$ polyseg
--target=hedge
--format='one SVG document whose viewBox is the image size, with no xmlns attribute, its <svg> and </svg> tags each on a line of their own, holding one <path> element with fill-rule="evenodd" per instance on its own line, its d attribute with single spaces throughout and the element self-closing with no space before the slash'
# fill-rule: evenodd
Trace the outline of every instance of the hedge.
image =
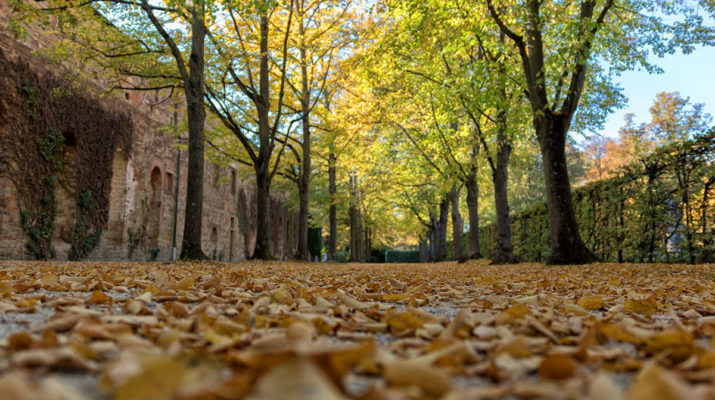
<svg viewBox="0 0 715 400">
<path fill-rule="evenodd" d="M 417 250 L 409 250 L 407 251 L 395 250 L 390 249 L 385 251 L 385 263 L 416 263 L 420 262 L 419 251 Z"/>
</svg>

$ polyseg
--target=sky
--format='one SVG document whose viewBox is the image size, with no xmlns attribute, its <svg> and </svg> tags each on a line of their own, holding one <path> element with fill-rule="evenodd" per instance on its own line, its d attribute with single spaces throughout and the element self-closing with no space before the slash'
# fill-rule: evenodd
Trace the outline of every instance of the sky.
<svg viewBox="0 0 715 400">
<path fill-rule="evenodd" d="M 705 103 L 704 112 L 715 116 L 715 47 L 699 47 L 693 52 L 686 55 L 679 53 L 661 58 L 654 57 L 650 60 L 663 69 L 665 73 L 659 74 L 650 74 L 645 70 L 624 72 L 618 81 L 623 88 L 623 94 L 629 99 L 625 107 L 611 114 L 605 124 L 605 128 L 599 132 L 602 136 L 614 138 L 618 137 L 618 131 L 624 124 L 624 116 L 628 113 L 634 113 L 636 123 L 650 121 L 649 109 L 657 93 L 664 91 L 669 92 L 678 91 L 683 98 L 689 97 L 691 103 Z"/>
</svg>

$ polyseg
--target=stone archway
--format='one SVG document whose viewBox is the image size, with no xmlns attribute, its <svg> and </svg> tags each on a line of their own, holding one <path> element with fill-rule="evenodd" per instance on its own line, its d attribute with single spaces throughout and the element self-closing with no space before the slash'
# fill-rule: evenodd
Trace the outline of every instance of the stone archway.
<svg viewBox="0 0 715 400">
<path fill-rule="evenodd" d="M 162 197 L 162 174 L 159 167 L 154 167 L 151 172 L 150 179 L 150 187 L 151 191 L 150 196 L 150 210 L 147 225 L 147 234 L 148 246 L 153 249 L 158 248 L 159 244 L 160 222 Z"/>
</svg>

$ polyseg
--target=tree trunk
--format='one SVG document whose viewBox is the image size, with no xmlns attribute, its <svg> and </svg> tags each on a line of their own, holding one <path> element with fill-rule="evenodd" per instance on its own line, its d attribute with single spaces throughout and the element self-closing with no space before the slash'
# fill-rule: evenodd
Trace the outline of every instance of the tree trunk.
<svg viewBox="0 0 715 400">
<path fill-rule="evenodd" d="M 461 243 L 462 229 L 462 222 L 459 210 L 459 189 L 454 185 L 449 194 L 449 199 L 451 207 L 453 234 L 453 259 L 458 261 L 462 256 L 462 247 Z"/>
<path fill-rule="evenodd" d="M 476 259 L 481 257 L 479 235 L 479 190 L 476 173 L 476 170 L 465 183 L 467 194 L 468 216 L 470 228 L 469 237 L 469 243 L 470 251 L 469 258 Z"/>
<path fill-rule="evenodd" d="M 371 245 L 372 245 L 371 234 L 369 226 L 365 226 L 364 229 L 364 255 L 363 257 L 366 262 L 372 262 Z"/>
<path fill-rule="evenodd" d="M 261 167 L 260 165 L 255 168 L 257 189 L 256 192 L 257 217 L 256 232 L 256 242 L 253 254 L 251 258 L 254 259 L 269 260 L 273 258 L 270 248 L 270 191 L 270 179 L 267 166 Z"/>
<path fill-rule="evenodd" d="M 494 256 L 492 262 L 494 264 L 502 264 L 515 263 L 517 260 L 513 253 L 513 248 L 511 238 L 511 231 L 507 189 L 508 177 L 508 162 L 511 150 L 510 146 L 506 142 L 506 138 L 502 138 L 497 149 L 497 162 L 492 174 L 495 200 L 496 224 L 496 247 Z"/>
<path fill-rule="evenodd" d="M 209 259 L 201 249 L 202 229 L 203 189 L 204 155 L 204 126 L 206 115 L 204 104 L 204 43 L 206 32 L 202 12 L 200 16 L 193 9 L 192 16 L 191 54 L 189 61 L 190 72 L 188 82 L 185 82 L 185 93 L 187 105 L 188 132 L 189 136 L 187 185 L 184 226 L 180 259 L 186 260 Z"/>
<path fill-rule="evenodd" d="M 337 191 L 336 188 L 336 157 L 334 151 L 334 144 L 331 142 L 329 157 L 329 195 L 330 199 L 329 216 L 329 221 L 330 227 L 329 238 L 328 259 L 334 261 L 335 257 L 337 238 L 337 207 L 335 203 Z"/>
<path fill-rule="evenodd" d="M 273 146 L 271 142 L 271 130 L 269 121 L 270 97 L 268 47 L 269 24 L 267 15 L 263 14 L 260 18 L 260 47 L 261 53 L 260 57 L 259 70 L 260 79 L 259 84 L 259 99 L 256 103 L 258 118 L 258 129 L 260 146 L 258 156 L 254 166 L 257 187 L 256 196 L 257 211 L 256 236 L 256 245 L 252 257 L 254 259 L 268 260 L 273 259 L 270 248 L 270 230 L 271 226 L 270 211 L 270 185 L 271 181 L 270 170 L 270 163 Z"/>
<path fill-rule="evenodd" d="M 424 263 L 429 261 L 429 245 L 427 236 L 423 236 L 425 237 L 420 237 L 419 242 L 419 257 L 420 263 Z"/>
<path fill-rule="evenodd" d="M 708 198 L 711 186 L 715 184 L 715 177 L 711 177 L 705 184 L 703 190 L 703 199 L 701 205 L 701 232 L 703 239 L 702 251 L 698 260 L 699 263 L 705 263 L 709 261 L 709 256 L 712 243 L 714 239 L 712 234 L 708 235 L 707 229 L 708 225 L 708 210 L 710 202 Z"/>
<path fill-rule="evenodd" d="M 568 173 L 565 151 L 566 139 L 566 122 L 564 116 L 547 111 L 544 116 L 535 118 L 535 128 L 540 145 L 543 163 L 549 215 L 550 241 L 550 254 L 547 260 L 547 264 L 583 264 L 598 260 L 595 256 L 584 244 L 579 233 L 573 207 L 571 189 Z"/>
<path fill-rule="evenodd" d="M 311 148 L 310 125 L 309 111 L 310 103 L 310 94 L 308 86 L 308 79 L 306 45 L 304 40 L 305 34 L 305 28 L 303 19 L 304 15 L 303 2 L 299 0 L 298 4 L 299 22 L 299 34 L 301 38 L 300 50 L 301 90 L 301 96 L 300 100 L 301 106 L 302 134 L 302 162 L 301 173 L 299 183 L 299 220 L 298 245 L 297 260 L 309 261 L 308 238 L 309 198 L 309 193 L 311 169 Z"/>
<path fill-rule="evenodd" d="M 357 262 L 365 262 L 364 241 L 361 213 L 359 206 L 359 195 L 357 185 L 357 178 L 351 175 L 350 180 L 351 187 L 352 189 L 351 194 L 350 211 L 349 209 L 350 217 L 351 249 L 350 261 Z"/>
<path fill-rule="evenodd" d="M 445 197 L 441 202 L 439 209 L 440 213 L 439 218 L 439 231 L 438 254 L 438 261 L 444 261 L 447 256 L 447 228 L 449 212 L 449 203 Z"/>
<path fill-rule="evenodd" d="M 430 222 L 431 226 L 429 230 L 429 248 L 430 262 L 434 262 L 438 260 L 438 243 L 440 242 L 439 237 L 438 221 L 436 216 L 432 213 L 430 216 Z"/>
</svg>

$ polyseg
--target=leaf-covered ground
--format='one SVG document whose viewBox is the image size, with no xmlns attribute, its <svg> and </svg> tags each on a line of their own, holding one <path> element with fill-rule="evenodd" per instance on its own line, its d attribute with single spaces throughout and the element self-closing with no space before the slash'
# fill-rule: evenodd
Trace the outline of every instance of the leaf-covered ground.
<svg viewBox="0 0 715 400">
<path fill-rule="evenodd" d="M 715 265 L 685 266 L 599 264 L 587 266 L 546 267 L 537 263 L 495 267 L 476 261 L 464 264 L 348 265 L 260 263 L 224 264 L 177 264 L 0 262 L 0 391 L 3 399 L 376 399 L 578 399 L 691 399 L 715 397 Z"/>
</svg>

